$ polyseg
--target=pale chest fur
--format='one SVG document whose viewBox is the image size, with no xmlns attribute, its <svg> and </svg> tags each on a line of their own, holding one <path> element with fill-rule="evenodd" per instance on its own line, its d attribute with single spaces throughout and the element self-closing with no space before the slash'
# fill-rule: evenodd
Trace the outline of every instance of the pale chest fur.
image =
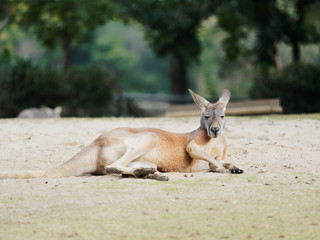
<svg viewBox="0 0 320 240">
<path fill-rule="evenodd" d="M 227 144 L 225 138 L 221 135 L 216 138 L 208 137 L 205 134 L 205 132 L 199 132 L 190 142 L 187 147 L 187 150 L 190 156 L 195 159 L 202 160 L 200 159 L 205 159 L 209 157 L 215 159 L 225 159 Z"/>
<path fill-rule="evenodd" d="M 205 152 L 206 152 L 211 156 L 217 159 L 220 158 L 222 158 L 223 154 L 226 149 L 226 141 L 224 137 L 222 136 L 221 136 L 217 138 L 212 138 L 205 144 L 201 146 Z"/>
</svg>

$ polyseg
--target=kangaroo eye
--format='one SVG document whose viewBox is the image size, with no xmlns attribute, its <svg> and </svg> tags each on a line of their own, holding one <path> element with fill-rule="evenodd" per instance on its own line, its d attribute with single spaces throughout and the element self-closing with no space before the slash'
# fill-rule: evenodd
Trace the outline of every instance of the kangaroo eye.
<svg viewBox="0 0 320 240">
<path fill-rule="evenodd" d="M 223 119 L 226 117 L 224 116 L 219 116 Z"/>
<path fill-rule="evenodd" d="M 208 115 L 205 115 L 204 118 L 207 119 L 211 116 Z"/>
</svg>

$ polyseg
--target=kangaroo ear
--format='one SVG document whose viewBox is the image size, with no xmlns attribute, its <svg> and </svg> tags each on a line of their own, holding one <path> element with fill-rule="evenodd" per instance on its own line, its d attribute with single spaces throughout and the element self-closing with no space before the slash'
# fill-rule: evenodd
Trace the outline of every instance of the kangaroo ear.
<svg viewBox="0 0 320 240">
<path fill-rule="evenodd" d="M 230 99 L 231 95 L 229 90 L 228 89 L 224 89 L 221 94 L 220 98 L 219 98 L 218 102 L 223 104 L 224 108 L 224 112 L 226 108 L 226 106 L 228 103 Z"/>
<path fill-rule="evenodd" d="M 201 108 L 202 112 L 203 112 L 210 103 L 210 102 L 206 100 L 206 99 L 195 93 L 194 93 L 190 88 L 189 91 L 195 103 Z"/>
<path fill-rule="evenodd" d="M 62 111 L 63 110 L 61 106 L 57 106 L 54 110 L 55 113 L 60 115 Z"/>
</svg>

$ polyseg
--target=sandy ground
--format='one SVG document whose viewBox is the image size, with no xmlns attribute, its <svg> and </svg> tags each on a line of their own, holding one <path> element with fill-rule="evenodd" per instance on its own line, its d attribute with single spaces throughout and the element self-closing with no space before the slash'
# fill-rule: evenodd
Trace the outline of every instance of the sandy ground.
<svg viewBox="0 0 320 240">
<path fill-rule="evenodd" d="M 166 182 L 129 178 L 124 179 L 115 175 L 74 177 L 58 179 L 0 180 L 0 240 L 25 239 L 211 239 L 320 239 L 320 120 L 296 119 L 283 120 L 276 117 L 248 118 L 229 118 L 225 131 L 229 144 L 228 159 L 246 172 L 242 175 L 235 175 L 212 173 L 168 173 L 170 181 Z M 117 127 L 125 126 L 134 127 L 155 127 L 174 132 L 185 132 L 193 130 L 199 126 L 199 118 L 150 118 L 140 119 L 128 118 L 24 120 L 18 119 L 0 119 L 0 170 L 31 170 L 50 169 L 66 161 L 100 134 Z"/>
</svg>

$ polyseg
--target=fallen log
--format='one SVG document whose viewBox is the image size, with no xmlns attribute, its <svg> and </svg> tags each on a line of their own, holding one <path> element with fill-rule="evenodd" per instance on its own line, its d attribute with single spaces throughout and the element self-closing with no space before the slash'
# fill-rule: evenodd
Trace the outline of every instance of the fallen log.
<svg viewBox="0 0 320 240">
<path fill-rule="evenodd" d="M 277 114 L 282 113 L 282 108 L 280 104 L 280 100 L 277 98 L 273 99 L 248 100 L 234 102 L 230 102 L 227 107 L 226 114 L 229 115 L 239 116 L 244 115 L 256 115 L 273 114 Z M 166 109 L 165 116 L 169 117 L 188 116 L 199 116 L 199 109 L 193 104 L 176 104 L 174 105 L 168 105 Z"/>
</svg>

